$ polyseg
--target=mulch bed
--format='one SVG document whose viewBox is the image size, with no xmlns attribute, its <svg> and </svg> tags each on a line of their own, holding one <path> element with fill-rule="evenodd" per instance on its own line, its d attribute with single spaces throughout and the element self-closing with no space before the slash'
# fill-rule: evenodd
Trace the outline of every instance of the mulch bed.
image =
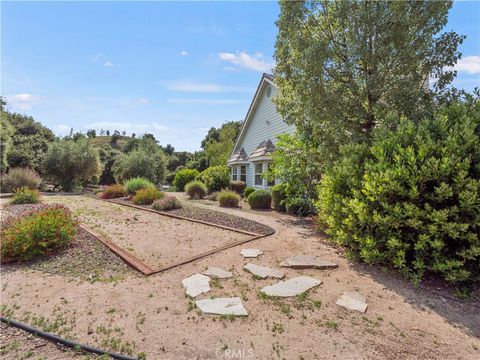
<svg viewBox="0 0 480 360">
<path fill-rule="evenodd" d="M 119 280 L 129 275 L 138 274 L 132 269 L 93 236 L 81 228 L 77 228 L 77 234 L 68 247 L 51 254 L 43 256 L 28 262 L 18 263 L 3 264 L 1 271 L 6 272 L 29 268 L 59 275 L 72 277 L 91 282 L 100 281 L 106 282 Z M 2 220 L 12 217 L 18 217 L 24 214 L 42 207 L 44 204 L 31 204 L 27 205 L 17 205 L 9 206 L 2 210 Z"/>
<path fill-rule="evenodd" d="M 247 219 L 237 216 L 213 210 L 196 207 L 182 202 L 183 207 L 179 209 L 164 211 L 172 214 L 196 220 L 199 220 L 216 224 L 250 232 L 262 235 L 268 235 L 274 232 L 272 228 L 266 225 Z M 132 204 L 126 198 L 122 198 L 118 199 L 112 199 L 110 200 L 119 203 Z M 151 208 L 151 206 L 144 205 L 139 207 Z"/>
</svg>

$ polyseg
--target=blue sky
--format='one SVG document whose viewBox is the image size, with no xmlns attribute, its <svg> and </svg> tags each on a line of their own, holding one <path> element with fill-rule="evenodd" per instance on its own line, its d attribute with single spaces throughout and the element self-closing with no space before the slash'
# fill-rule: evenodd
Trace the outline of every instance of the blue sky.
<svg viewBox="0 0 480 360">
<path fill-rule="evenodd" d="M 218 126 L 226 121 L 243 119 L 262 73 L 270 70 L 273 64 L 272 58 L 277 30 L 275 24 L 279 11 L 277 2 L 31 2 L 2 2 L 1 29 L 1 94 L 6 96 L 11 110 L 32 115 L 60 135 L 68 133 L 70 129 L 85 132 L 88 128 L 116 130 L 139 134 L 152 132 L 162 144 L 171 143 L 178 150 L 198 150 L 202 139 L 211 126 Z M 455 85 L 470 90 L 480 84 L 480 2 L 456 2 L 450 14 L 449 22 L 446 28 L 468 36 L 461 48 L 464 58 L 458 65 L 459 75 Z"/>
</svg>

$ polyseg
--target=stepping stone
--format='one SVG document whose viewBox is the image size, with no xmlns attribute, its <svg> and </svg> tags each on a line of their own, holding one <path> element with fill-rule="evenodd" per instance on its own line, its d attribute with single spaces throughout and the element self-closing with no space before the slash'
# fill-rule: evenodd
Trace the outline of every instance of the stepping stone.
<svg viewBox="0 0 480 360">
<path fill-rule="evenodd" d="M 182 280 L 182 284 L 186 290 L 185 291 L 186 294 L 193 298 L 199 295 L 210 291 L 210 285 L 209 287 L 210 277 L 200 274 L 195 274 L 191 276 Z"/>
<path fill-rule="evenodd" d="M 250 263 L 247 263 L 243 268 L 247 271 L 260 278 L 265 279 L 268 277 L 281 279 L 286 275 L 280 270 L 271 268 Z"/>
<path fill-rule="evenodd" d="M 217 267 L 208 267 L 208 269 L 207 270 L 203 272 L 203 274 L 214 278 L 218 278 L 222 279 L 229 278 L 233 276 L 233 273 L 222 269 Z"/>
<path fill-rule="evenodd" d="M 336 304 L 350 310 L 358 311 L 362 313 L 366 312 L 368 305 L 366 302 L 366 297 L 361 294 L 357 292 L 344 292 L 341 296 L 337 301 Z"/>
<path fill-rule="evenodd" d="M 240 253 L 244 258 L 255 258 L 263 254 L 263 251 L 259 249 L 254 249 L 248 248 L 246 249 L 242 249 Z"/>
<path fill-rule="evenodd" d="M 285 281 L 281 281 L 276 284 L 269 286 L 265 287 L 260 291 L 268 296 L 290 297 L 302 294 L 308 290 L 321 284 L 320 280 L 311 277 L 305 276 L 302 276 L 294 278 Z"/>
<path fill-rule="evenodd" d="M 299 255 L 292 257 L 288 258 L 279 265 L 283 267 L 288 267 L 296 269 L 305 269 L 309 268 L 322 269 L 331 269 L 339 267 L 337 264 L 328 261 L 311 255 Z"/>
<path fill-rule="evenodd" d="M 224 315 L 247 316 L 248 314 L 247 310 L 244 307 L 240 298 L 238 296 L 233 298 L 219 298 L 198 300 L 195 302 L 198 308 L 204 313 L 211 314 Z"/>
</svg>

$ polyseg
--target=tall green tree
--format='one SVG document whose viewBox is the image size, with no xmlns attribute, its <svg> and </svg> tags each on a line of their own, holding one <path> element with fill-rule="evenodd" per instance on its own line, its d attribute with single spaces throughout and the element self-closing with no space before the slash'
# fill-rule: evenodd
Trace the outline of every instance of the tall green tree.
<svg viewBox="0 0 480 360">
<path fill-rule="evenodd" d="M 338 152 L 339 145 L 353 141 L 360 142 L 371 139 L 372 130 L 381 126 L 394 127 L 401 115 L 416 121 L 432 113 L 435 97 L 444 95 L 456 74 L 452 67 L 462 55 L 456 50 L 465 38 L 451 31 L 440 33 L 447 22 L 447 15 L 453 1 L 322 1 L 280 1 L 281 14 L 277 22 L 279 30 L 276 45 L 275 57 L 276 61 L 275 78 L 280 91 L 276 101 L 279 112 L 287 123 L 296 125 L 304 141 L 328 148 L 333 153 Z M 429 77 L 436 78 L 435 83 L 428 87 Z M 396 116 L 384 116 L 392 111 Z"/>
<path fill-rule="evenodd" d="M 213 128 L 211 129 L 202 143 L 208 163 L 209 166 L 225 165 L 230 155 L 241 128 L 242 122 L 240 121 L 232 121 L 224 124 L 218 129 Z"/>
<path fill-rule="evenodd" d="M 12 136 L 14 132 L 9 119 L 9 113 L 5 110 L 6 103 L 4 99 L 0 98 L 1 113 L 0 114 L 0 157 L 1 155 L 0 164 L 0 174 L 5 172 L 8 167 L 8 161 L 7 163 L 8 153 L 10 152 L 12 144 Z"/>
</svg>

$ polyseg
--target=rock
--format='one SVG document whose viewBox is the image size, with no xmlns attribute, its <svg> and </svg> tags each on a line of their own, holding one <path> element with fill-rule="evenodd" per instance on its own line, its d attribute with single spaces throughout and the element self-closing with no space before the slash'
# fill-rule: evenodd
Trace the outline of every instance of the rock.
<svg viewBox="0 0 480 360">
<path fill-rule="evenodd" d="M 244 258 L 255 258 L 263 254 L 263 251 L 259 249 L 253 249 L 247 248 L 249 249 L 242 249 L 240 253 Z"/>
<path fill-rule="evenodd" d="M 337 264 L 328 261 L 311 255 L 298 255 L 293 257 L 288 258 L 280 264 L 283 267 L 288 267 L 296 269 L 304 269 L 308 268 L 323 269 L 331 269 L 339 267 Z"/>
<path fill-rule="evenodd" d="M 358 311 L 362 313 L 366 312 L 368 305 L 366 302 L 366 297 L 361 294 L 357 292 L 344 292 L 338 300 L 337 300 L 336 304 L 340 306 L 344 307 L 350 310 Z"/>
<path fill-rule="evenodd" d="M 247 310 L 244 307 L 240 298 L 238 297 L 233 298 L 219 298 L 198 300 L 195 302 L 197 307 L 204 313 L 222 315 L 248 316 Z"/>
<path fill-rule="evenodd" d="M 263 279 L 268 278 L 266 277 L 277 278 L 281 279 L 286 275 L 280 270 L 275 269 L 268 267 L 262 266 L 250 263 L 247 263 L 243 268 L 254 275 Z"/>
<path fill-rule="evenodd" d="M 208 269 L 207 270 L 203 272 L 203 274 L 214 278 L 218 278 L 222 279 L 229 278 L 233 276 L 233 273 L 222 269 L 217 267 L 208 267 Z"/>
<path fill-rule="evenodd" d="M 186 290 L 185 289 L 186 294 L 191 297 L 195 297 L 206 292 L 210 291 L 210 285 L 209 287 L 210 277 L 200 274 L 195 274 L 191 276 L 182 280 L 182 284 Z"/>
<path fill-rule="evenodd" d="M 321 284 L 320 280 L 311 277 L 305 276 L 301 276 L 299 277 L 293 278 L 285 281 L 281 281 L 273 285 L 264 287 L 261 292 L 269 296 L 290 297 L 302 294 L 306 291 Z"/>
</svg>

